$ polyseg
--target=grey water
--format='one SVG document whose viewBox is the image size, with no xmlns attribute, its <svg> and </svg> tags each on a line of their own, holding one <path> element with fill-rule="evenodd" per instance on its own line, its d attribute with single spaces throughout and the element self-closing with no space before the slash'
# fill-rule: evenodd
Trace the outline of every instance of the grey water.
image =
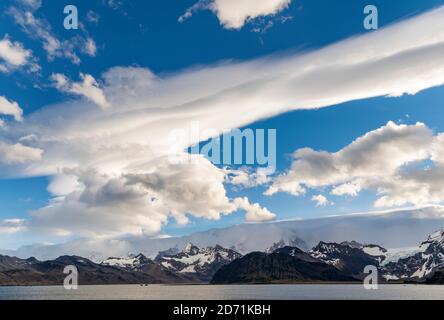
<svg viewBox="0 0 444 320">
<path fill-rule="evenodd" d="M 78 290 L 66 290 L 62 286 L 34 287 L 0 287 L 0 300 L 314 300 L 318 299 L 325 300 L 396 300 L 428 299 L 437 300 L 444 299 L 444 286 L 422 285 L 380 285 L 377 290 L 366 290 L 363 285 L 309 284 L 304 285 L 173 285 L 150 285 L 146 286 L 134 285 L 79 286 Z"/>
</svg>

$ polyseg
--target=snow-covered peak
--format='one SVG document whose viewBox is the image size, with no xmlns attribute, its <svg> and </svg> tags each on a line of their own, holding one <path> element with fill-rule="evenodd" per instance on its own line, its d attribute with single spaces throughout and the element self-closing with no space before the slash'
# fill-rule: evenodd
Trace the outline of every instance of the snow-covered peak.
<svg viewBox="0 0 444 320">
<path fill-rule="evenodd" d="M 358 242 L 353 240 L 354 241 L 344 241 L 340 243 L 341 245 L 348 246 L 352 248 L 357 248 L 359 249 L 363 247 L 363 245 L 362 244 Z"/>
<path fill-rule="evenodd" d="M 273 245 L 269 247 L 265 250 L 265 253 L 271 253 L 281 248 L 287 247 L 296 247 L 302 250 L 304 250 L 308 249 L 308 247 L 306 243 L 302 240 L 298 238 L 295 238 L 290 240 L 286 240 L 282 239 L 278 242 L 273 243 Z"/>
<path fill-rule="evenodd" d="M 201 275 L 203 279 L 208 278 L 214 274 L 221 266 L 229 263 L 237 258 L 239 258 L 241 255 L 233 250 L 224 248 L 218 245 L 214 247 L 200 248 L 190 243 L 182 250 L 184 251 L 171 255 L 158 255 L 155 260 L 158 263 L 169 270 L 180 273 Z"/>
<path fill-rule="evenodd" d="M 340 252 L 340 251 L 345 248 L 341 245 L 336 243 L 328 243 L 321 241 L 316 247 L 311 250 L 311 252 L 321 252 L 325 254 L 333 253 L 336 252 Z"/>
<path fill-rule="evenodd" d="M 149 263 L 152 261 L 142 254 L 137 254 L 139 255 L 129 255 L 129 256 L 125 258 L 111 257 L 101 262 L 101 265 L 112 266 L 114 266 L 126 269 L 133 270 L 138 268 L 145 264 Z"/>
<path fill-rule="evenodd" d="M 190 254 L 194 255 L 199 253 L 200 249 L 200 248 L 194 245 L 193 243 L 189 242 L 185 247 L 182 252 L 186 254 Z"/>
<path fill-rule="evenodd" d="M 411 250 L 411 254 L 392 262 L 388 263 L 383 266 L 385 274 L 394 275 L 402 279 L 406 278 L 423 279 L 431 276 L 436 271 L 444 269 L 444 230 L 439 230 L 429 235 L 426 241 L 422 242 L 415 250 Z"/>
<path fill-rule="evenodd" d="M 381 247 L 381 246 L 370 244 L 368 245 L 363 246 L 361 250 L 365 252 L 367 254 L 371 256 L 378 257 L 385 256 L 387 252 L 387 250 L 386 249 Z"/>
<path fill-rule="evenodd" d="M 375 256 L 369 254 L 362 248 L 353 243 L 353 246 L 348 245 L 353 242 L 344 242 L 340 244 L 336 243 L 327 243 L 322 241 L 308 253 L 314 258 L 320 260 L 341 270 L 349 273 L 357 277 L 361 276 L 366 265 L 378 265 L 383 258 L 378 256 L 375 249 L 374 251 Z M 380 247 L 379 246 L 377 250 L 386 250 Z M 372 250 L 378 246 L 371 246 Z"/>
<path fill-rule="evenodd" d="M 424 247 L 429 245 L 432 243 L 442 245 L 444 244 L 444 229 L 442 229 L 440 230 L 435 232 L 428 236 L 427 240 L 422 243 L 420 247 Z"/>
</svg>

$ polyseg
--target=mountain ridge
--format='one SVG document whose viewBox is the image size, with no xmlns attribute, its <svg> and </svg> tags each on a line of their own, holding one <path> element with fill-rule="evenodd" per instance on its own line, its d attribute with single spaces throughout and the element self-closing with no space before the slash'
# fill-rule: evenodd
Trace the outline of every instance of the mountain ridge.
<svg viewBox="0 0 444 320">
<path fill-rule="evenodd" d="M 219 269 L 214 276 L 211 282 L 213 284 L 231 284 L 254 283 L 294 283 L 310 281 L 330 281 L 334 282 L 339 281 L 356 281 L 356 279 L 329 265 L 313 257 L 296 247 L 285 247 L 276 250 L 272 253 L 258 252 L 253 252 L 246 255 Z"/>
<path fill-rule="evenodd" d="M 229 248 L 243 254 L 255 251 L 264 251 L 282 240 L 287 244 L 297 238 L 305 242 L 308 250 L 317 245 L 320 241 L 340 243 L 352 239 L 361 243 L 372 243 L 377 240 L 378 244 L 386 248 L 396 248 L 417 246 L 423 240 L 425 236 L 435 231 L 437 225 L 444 225 L 444 206 L 429 206 L 424 208 L 403 209 L 381 212 L 373 212 L 303 220 L 295 220 L 263 223 L 243 224 L 225 228 L 208 230 L 181 237 L 160 238 L 135 237 L 108 240 L 104 239 L 80 239 L 57 245 L 37 245 L 25 246 L 15 251 L 7 250 L 0 251 L 1 254 L 23 258 L 34 256 L 41 260 L 53 259 L 64 254 L 73 254 L 86 257 L 96 262 L 102 261 L 111 256 L 123 257 L 138 251 L 153 260 L 159 252 L 173 248 L 183 248 L 187 243 L 191 242 L 200 247 L 220 245 L 225 248 Z"/>
</svg>

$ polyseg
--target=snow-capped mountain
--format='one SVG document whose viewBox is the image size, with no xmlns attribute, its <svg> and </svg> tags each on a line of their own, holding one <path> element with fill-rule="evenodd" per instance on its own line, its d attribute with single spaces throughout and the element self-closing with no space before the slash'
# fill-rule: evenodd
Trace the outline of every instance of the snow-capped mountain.
<svg viewBox="0 0 444 320">
<path fill-rule="evenodd" d="M 94 261 L 101 261 L 111 256 L 124 257 L 130 253 L 139 252 L 152 259 L 161 251 L 171 248 L 183 248 L 189 241 L 200 247 L 220 245 L 226 248 L 230 248 L 242 254 L 246 254 L 253 251 L 263 251 L 282 240 L 288 243 L 297 238 L 303 240 L 307 245 L 307 250 L 322 241 L 339 243 L 352 239 L 361 243 L 377 243 L 386 248 L 403 248 L 417 246 L 426 236 L 436 230 L 436 226 L 444 226 L 444 207 L 438 206 L 431 206 L 423 208 L 402 209 L 380 212 L 341 215 L 314 219 L 283 221 L 264 223 L 242 224 L 226 228 L 209 230 L 180 237 L 161 237 L 154 238 L 145 236 L 129 237 L 122 239 L 78 239 L 62 244 L 51 245 L 45 244 L 25 246 L 15 251 L 0 251 L 1 254 L 23 258 L 34 256 L 38 259 L 53 259 L 64 254 L 73 254 L 86 257 Z"/>
<path fill-rule="evenodd" d="M 66 276 L 63 269 L 68 265 L 72 265 L 76 266 L 80 274 L 79 283 L 83 285 L 125 284 L 156 283 L 183 283 L 185 281 L 176 275 L 165 272 L 158 272 L 160 267 L 156 266 L 152 270 L 136 271 L 129 270 L 115 266 L 97 264 L 85 258 L 76 256 L 61 256 L 54 260 L 40 261 L 34 258 L 23 260 L 18 258 L 6 256 L 0 256 L 0 286 L 42 285 L 48 285 L 57 286 L 62 285 Z"/>
<path fill-rule="evenodd" d="M 188 282 L 188 279 L 166 268 L 152 260 L 148 258 L 142 254 L 136 255 L 129 255 L 127 258 L 111 257 L 101 262 L 100 265 L 105 266 L 113 267 L 127 271 L 132 272 L 138 273 L 142 273 L 149 276 L 153 278 L 153 281 L 158 281 L 164 283 L 179 283 Z"/>
<path fill-rule="evenodd" d="M 387 279 L 395 280 L 400 279 L 424 279 L 432 276 L 434 272 L 444 269 L 444 229 L 431 234 L 426 241 L 422 242 L 414 254 L 400 259 L 397 261 L 390 262 L 382 265 L 384 276 Z"/>
<path fill-rule="evenodd" d="M 161 254 L 156 257 L 155 261 L 165 268 L 180 274 L 205 281 L 209 281 L 218 269 L 223 266 L 242 256 L 242 255 L 233 250 L 224 248 L 218 245 L 214 247 L 200 248 L 189 242 L 182 251 L 174 255 L 167 255 Z"/>
<path fill-rule="evenodd" d="M 351 247 L 347 241 L 342 244 L 321 242 L 308 253 L 313 257 L 337 268 L 338 269 L 356 277 L 361 277 L 363 274 L 364 268 L 369 265 L 379 266 L 380 262 L 385 259 L 384 252 L 387 252 L 384 248 L 374 245 L 358 245 L 355 241 Z"/>
<path fill-rule="evenodd" d="M 212 280 L 214 284 L 271 283 L 299 283 L 309 281 L 319 281 L 350 282 L 358 280 L 347 273 L 321 261 L 312 257 L 308 253 L 303 251 L 296 247 L 289 247 L 287 246 L 276 250 L 270 253 L 260 252 L 253 252 L 246 255 L 219 269 L 214 276 Z"/>
<path fill-rule="evenodd" d="M 372 244 L 366 244 L 368 245 L 363 245 L 360 249 L 365 253 L 370 256 L 374 257 L 380 263 L 382 263 L 389 255 L 389 251 L 386 249 L 378 245 Z"/>
<path fill-rule="evenodd" d="M 296 247 L 303 250 L 307 250 L 308 248 L 307 244 L 302 240 L 298 238 L 297 238 L 290 240 L 285 241 L 287 240 L 282 239 L 278 242 L 273 243 L 273 245 L 269 247 L 265 250 L 265 253 L 271 253 L 277 250 L 278 249 L 286 247 Z"/>
<path fill-rule="evenodd" d="M 156 257 L 159 258 L 165 256 L 170 256 L 178 254 L 181 250 L 176 246 L 176 247 L 161 251 L 160 250 Z"/>
<path fill-rule="evenodd" d="M 379 268 L 381 276 L 386 280 L 391 281 L 398 280 L 423 281 L 428 278 L 432 277 L 435 272 L 440 271 L 444 269 L 444 229 L 428 236 L 426 241 L 423 242 L 417 247 L 386 249 L 378 245 L 371 244 L 363 245 L 355 241 L 338 243 L 329 243 L 321 242 L 309 252 L 311 256 L 355 276 L 362 276 L 362 272 L 365 266 L 369 265 L 373 265 Z"/>
<path fill-rule="evenodd" d="M 139 255 L 130 255 L 128 258 L 111 257 L 101 262 L 101 265 L 111 266 L 115 266 L 121 268 L 132 271 L 136 271 L 140 269 L 144 266 L 148 264 L 153 264 L 154 262 L 146 257 L 142 254 L 137 254 Z"/>
<path fill-rule="evenodd" d="M 346 245 L 353 248 L 362 248 L 363 246 L 362 244 L 358 242 L 353 240 L 354 241 L 344 241 L 339 244 L 344 245 Z"/>
</svg>

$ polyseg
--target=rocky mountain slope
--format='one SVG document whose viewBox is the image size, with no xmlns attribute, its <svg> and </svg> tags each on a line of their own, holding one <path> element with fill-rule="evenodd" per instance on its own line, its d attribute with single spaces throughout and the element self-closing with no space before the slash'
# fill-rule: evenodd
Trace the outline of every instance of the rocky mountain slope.
<svg viewBox="0 0 444 320">
<path fill-rule="evenodd" d="M 223 266 L 241 257 L 241 254 L 233 250 L 224 248 L 218 245 L 214 247 L 200 248 L 189 242 L 182 251 L 176 254 L 170 255 L 162 253 L 156 257 L 155 261 L 163 267 L 176 273 L 191 279 L 202 281 L 210 281 L 214 274 Z"/>
<path fill-rule="evenodd" d="M 95 263 L 87 259 L 76 256 L 63 256 L 53 260 L 41 261 L 34 258 L 24 259 L 6 256 L 0 256 L 0 285 L 62 285 L 65 277 L 63 270 L 67 265 L 73 265 L 77 267 L 79 275 L 79 285 L 104 284 L 132 284 L 155 283 L 198 283 L 209 282 L 216 271 L 222 266 L 242 256 L 234 251 L 220 246 L 204 248 L 199 248 L 189 243 L 182 251 L 172 254 L 177 250 L 171 250 L 167 252 L 161 252 L 155 262 L 142 254 L 128 256 L 124 258 L 120 257 L 111 257 L 99 263 Z"/>
<path fill-rule="evenodd" d="M 77 256 L 62 256 L 54 260 L 40 261 L 34 258 L 23 259 L 0 255 L 0 285 L 61 285 L 66 275 L 62 273 L 65 266 L 74 265 L 78 268 L 80 284 L 187 283 L 204 283 L 212 280 L 212 283 L 283 283 L 314 281 L 356 281 L 364 277 L 363 270 L 367 265 L 378 266 L 380 278 L 389 281 L 401 281 L 431 283 L 444 283 L 444 229 L 432 234 L 417 247 L 396 249 L 386 249 L 378 245 L 368 244 L 364 245 L 356 241 L 346 241 L 339 243 L 321 241 L 309 251 L 304 251 L 294 246 L 285 246 L 286 243 L 302 243 L 299 238 L 279 241 L 262 252 L 253 252 L 243 256 L 234 250 L 218 246 L 201 248 L 189 242 L 182 251 L 176 247 L 160 252 L 154 260 L 142 254 L 108 258 L 99 263 Z"/>
<path fill-rule="evenodd" d="M 189 279 L 169 270 L 161 265 L 146 257 L 142 253 L 135 256 L 131 256 L 127 258 L 109 258 L 100 263 L 104 266 L 111 266 L 123 269 L 127 271 L 141 273 L 148 275 L 154 278 L 157 282 L 162 283 L 180 283 L 189 282 Z"/>
<path fill-rule="evenodd" d="M 294 238 L 296 239 L 288 239 L 286 240 L 282 239 L 278 242 L 272 243 L 274 244 L 267 248 L 265 250 L 266 253 L 271 253 L 278 249 L 286 247 L 296 247 L 301 249 L 305 251 L 306 250 L 308 249 L 308 245 L 302 240 L 298 238 Z"/>
<path fill-rule="evenodd" d="M 392 279 L 394 280 L 399 279 L 422 280 L 433 277 L 434 273 L 444 269 L 444 230 L 440 230 L 432 234 L 423 242 L 419 245 L 418 252 L 408 257 L 402 258 L 397 261 L 383 264 L 382 271 L 387 279 Z"/>
<path fill-rule="evenodd" d="M 379 266 L 380 262 L 384 260 L 386 256 L 380 255 L 386 250 L 378 246 L 373 245 L 367 246 L 358 246 L 355 241 L 351 247 L 349 243 L 342 244 L 321 242 L 308 253 L 313 257 L 333 266 L 342 271 L 357 278 L 363 278 L 364 276 L 363 272 L 365 267 L 369 265 Z"/>
<path fill-rule="evenodd" d="M 387 281 L 401 281 L 435 283 L 444 283 L 444 229 L 430 235 L 417 247 L 398 249 L 386 249 L 376 245 L 361 245 L 355 241 L 338 244 L 321 242 L 309 252 L 312 256 L 356 277 L 363 277 L 362 270 L 367 265 L 373 265 L 377 266 L 380 272 L 380 276 Z"/>
<path fill-rule="evenodd" d="M 78 280 L 80 285 L 107 284 L 126 284 L 149 283 L 159 283 L 157 275 L 143 272 L 132 272 L 116 267 L 97 264 L 85 258 L 74 256 L 62 256 L 54 260 L 43 261 L 39 261 L 33 258 L 24 260 L 13 257 L 4 256 L 0 256 L 0 285 L 63 285 L 63 281 L 66 276 L 63 272 L 64 268 L 69 265 L 73 265 L 77 267 L 79 276 Z"/>
<path fill-rule="evenodd" d="M 273 253 L 255 252 L 248 254 L 241 258 L 235 260 L 217 271 L 212 280 L 213 284 L 255 283 L 285 283 L 313 281 L 354 281 L 355 279 L 338 269 L 315 258 L 295 247 L 286 247 L 275 250 Z"/>
</svg>

